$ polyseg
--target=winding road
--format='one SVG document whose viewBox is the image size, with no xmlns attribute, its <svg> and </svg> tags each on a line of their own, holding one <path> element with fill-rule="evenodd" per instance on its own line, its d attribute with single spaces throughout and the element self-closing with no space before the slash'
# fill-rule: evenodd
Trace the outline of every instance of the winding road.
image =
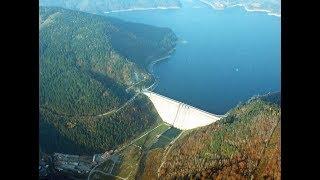
<svg viewBox="0 0 320 180">
<path fill-rule="evenodd" d="M 134 143 L 146 135 L 160 126 L 163 125 L 162 123 L 158 125 L 152 129 L 148 131 L 141 136 L 133 140 L 128 144 L 124 146 L 119 149 L 116 150 L 117 153 L 121 152 L 121 151 Z M 123 179 L 126 179 L 121 177 L 120 177 L 112 175 L 113 174 L 102 172 L 104 171 L 96 170 L 95 169 L 102 164 L 107 160 L 111 158 L 109 157 L 110 158 L 106 159 L 101 163 L 97 165 L 93 168 L 92 169 L 89 173 L 87 180 L 90 180 L 90 178 L 92 174 L 92 173 L 97 172 L 103 173 L 103 174 L 116 177 Z"/>
<path fill-rule="evenodd" d="M 170 143 L 166 148 L 164 151 L 165 153 L 164 158 L 163 156 L 162 161 L 157 171 L 158 175 L 159 178 L 160 176 L 160 171 L 166 161 L 167 156 L 169 153 L 173 145 L 177 139 L 181 136 L 184 131 L 181 131 L 179 135 L 172 141 Z"/>
<path fill-rule="evenodd" d="M 129 104 L 140 94 L 142 93 L 140 92 L 137 93 L 130 99 L 125 103 L 117 109 L 112 110 L 102 114 L 96 115 L 97 117 L 101 117 L 113 114 L 114 113 L 116 113 L 121 110 Z"/>
</svg>

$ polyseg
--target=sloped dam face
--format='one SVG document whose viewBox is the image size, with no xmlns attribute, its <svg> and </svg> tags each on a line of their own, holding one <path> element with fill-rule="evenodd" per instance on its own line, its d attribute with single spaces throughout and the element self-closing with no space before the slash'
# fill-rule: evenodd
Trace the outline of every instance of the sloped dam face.
<svg viewBox="0 0 320 180">
<path fill-rule="evenodd" d="M 145 91 L 144 94 L 147 95 L 152 102 L 163 121 L 174 126 L 175 127 L 182 130 L 186 130 L 204 126 L 208 125 L 218 120 L 224 116 L 219 115 L 215 115 L 204 111 L 183 103 L 149 91 Z"/>
</svg>

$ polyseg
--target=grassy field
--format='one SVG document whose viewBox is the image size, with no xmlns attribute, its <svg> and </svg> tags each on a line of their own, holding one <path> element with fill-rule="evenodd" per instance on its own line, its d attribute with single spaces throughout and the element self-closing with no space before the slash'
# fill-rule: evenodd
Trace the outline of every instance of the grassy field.
<svg viewBox="0 0 320 180">
<path fill-rule="evenodd" d="M 137 170 L 137 166 L 141 157 L 141 154 L 142 152 L 140 148 L 136 146 L 132 145 L 127 148 L 119 155 L 121 158 L 120 162 L 112 173 L 114 175 L 116 175 L 125 178 L 132 179 L 131 175 L 134 175 Z"/>
<path fill-rule="evenodd" d="M 170 144 L 174 138 L 176 138 L 181 132 L 182 131 L 176 128 L 172 127 L 171 127 L 162 134 L 161 135 L 157 140 L 152 146 L 151 149 L 159 148 L 163 148 Z"/>
<path fill-rule="evenodd" d="M 92 179 L 95 180 L 117 180 L 120 179 L 112 176 L 100 173 L 96 173 L 93 177 L 92 175 Z"/>
<path fill-rule="evenodd" d="M 162 135 L 171 139 L 173 139 L 178 136 L 181 132 L 182 131 L 176 128 L 172 127 L 169 129 L 164 133 Z"/>
<path fill-rule="evenodd" d="M 152 145 L 151 149 L 162 148 L 163 148 L 168 145 L 170 145 L 168 144 L 172 141 L 171 140 L 163 136 L 160 136 L 158 140 Z"/>
<path fill-rule="evenodd" d="M 111 167 L 113 166 L 114 162 L 110 159 L 106 160 L 103 164 L 103 166 L 100 166 L 96 169 L 104 172 L 109 172 Z"/>
<path fill-rule="evenodd" d="M 180 130 L 171 127 L 171 126 L 164 123 L 160 123 L 158 127 L 151 129 L 146 130 L 145 133 L 133 140 L 133 143 L 124 148 L 123 150 L 115 154 L 110 158 L 100 165 L 96 170 L 109 174 L 110 175 L 103 174 L 99 172 L 95 172 L 94 179 L 112 179 L 111 176 L 115 179 L 119 179 L 123 178 L 128 179 L 135 179 L 135 176 L 139 170 L 139 167 L 144 160 L 143 156 L 147 155 L 151 147 L 164 147 L 170 143 L 180 132 Z M 112 157 L 116 157 L 115 159 Z"/>
<path fill-rule="evenodd" d="M 137 141 L 134 144 L 144 149 L 151 147 L 153 143 L 157 140 L 159 136 L 170 128 L 170 126 L 166 124 L 162 123 L 159 127 L 148 133 L 148 134 L 141 138 Z"/>
</svg>

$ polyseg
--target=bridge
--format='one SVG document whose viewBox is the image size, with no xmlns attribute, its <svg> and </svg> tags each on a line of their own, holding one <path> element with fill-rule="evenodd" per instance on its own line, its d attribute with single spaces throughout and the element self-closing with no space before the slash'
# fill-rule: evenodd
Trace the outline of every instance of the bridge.
<svg viewBox="0 0 320 180">
<path fill-rule="evenodd" d="M 204 126 L 208 125 L 220 119 L 226 115 L 216 115 L 202 110 L 189 105 L 183 103 L 169 98 L 150 91 L 146 90 L 142 92 L 150 99 L 163 121 L 177 128 L 182 130 L 186 130 Z"/>
</svg>

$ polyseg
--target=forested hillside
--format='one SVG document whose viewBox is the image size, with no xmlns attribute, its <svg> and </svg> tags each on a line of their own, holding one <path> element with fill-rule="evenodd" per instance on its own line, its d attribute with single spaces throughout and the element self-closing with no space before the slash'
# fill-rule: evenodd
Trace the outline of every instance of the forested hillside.
<svg viewBox="0 0 320 180">
<path fill-rule="evenodd" d="M 169 152 L 167 152 L 160 148 L 150 151 L 147 157 L 144 170 L 143 179 L 157 179 L 159 174 L 161 179 L 252 179 L 280 179 L 281 170 L 280 164 L 281 160 L 280 149 L 280 132 L 281 126 L 279 101 L 280 93 L 269 96 L 265 96 L 254 98 L 230 111 L 227 117 L 211 125 L 189 131 L 185 131 L 180 139 L 174 144 Z M 164 165 L 159 169 L 161 162 Z M 166 158 L 162 158 L 167 154 Z"/>
<path fill-rule="evenodd" d="M 78 10 L 86 12 L 94 13 L 99 14 L 103 14 L 106 12 L 112 11 L 132 9 L 153 8 L 160 8 L 158 7 L 164 8 L 169 7 L 167 8 L 174 7 L 181 7 L 181 4 L 179 0 L 40 0 L 40 5 L 43 6 L 52 6 L 61 7 L 74 10 Z"/>
<path fill-rule="evenodd" d="M 130 23 L 115 19 L 66 9 L 41 7 L 39 23 L 40 35 L 40 143 L 43 152 L 86 153 L 91 153 L 115 147 L 134 135 L 155 124 L 158 119 L 157 114 L 148 103 L 147 99 L 140 96 L 119 111 L 114 111 L 121 107 L 133 97 L 135 91 L 126 91 L 126 89 L 137 83 L 147 85 L 152 81 L 151 75 L 147 72 L 146 67 L 150 62 L 168 54 L 174 47 L 177 38 L 169 28 L 159 28 L 141 24 Z M 107 112 L 115 112 L 105 116 L 98 116 Z"/>
</svg>

